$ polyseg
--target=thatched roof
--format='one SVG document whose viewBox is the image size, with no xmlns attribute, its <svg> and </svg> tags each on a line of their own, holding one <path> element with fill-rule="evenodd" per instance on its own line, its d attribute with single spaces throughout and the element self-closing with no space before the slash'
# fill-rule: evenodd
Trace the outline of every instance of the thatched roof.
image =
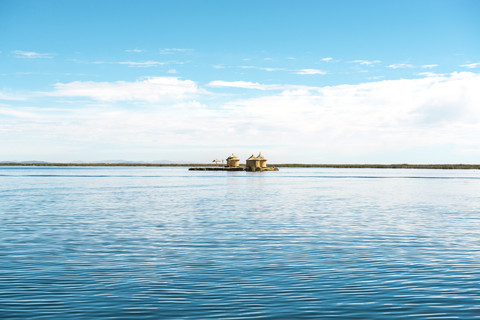
<svg viewBox="0 0 480 320">
<path fill-rule="evenodd" d="M 252 154 L 247 160 L 247 161 L 250 160 L 258 160 L 258 158 L 257 158 Z"/>
<path fill-rule="evenodd" d="M 239 160 L 238 156 L 237 158 L 232 152 L 232 155 L 227 158 L 226 160 Z"/>
<path fill-rule="evenodd" d="M 264 161 L 268 160 L 264 158 L 261 154 L 260 152 L 259 154 L 256 158 L 259 160 L 266 160 Z"/>
</svg>

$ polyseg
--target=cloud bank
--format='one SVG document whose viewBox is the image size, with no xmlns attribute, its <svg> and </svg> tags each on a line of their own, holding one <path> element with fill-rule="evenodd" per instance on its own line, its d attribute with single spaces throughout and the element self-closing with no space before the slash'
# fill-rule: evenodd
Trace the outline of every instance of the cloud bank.
<svg viewBox="0 0 480 320">
<path fill-rule="evenodd" d="M 67 83 L 58 83 L 54 85 L 55 90 L 44 94 L 48 96 L 59 97 L 81 97 L 106 102 L 131 101 L 162 102 L 176 100 L 181 100 L 187 97 L 194 96 L 203 92 L 194 81 L 188 80 L 182 80 L 176 77 L 153 77 L 148 79 L 132 82 L 122 81 L 108 82 L 78 81 Z"/>
<path fill-rule="evenodd" d="M 444 149 L 453 148 L 459 153 L 451 157 L 461 157 L 480 146 L 480 93 L 476 88 L 480 87 L 480 74 L 464 72 L 447 75 L 431 75 L 427 78 L 380 81 L 353 85 L 344 85 L 314 88 L 310 87 L 297 88 L 284 86 L 281 92 L 260 97 L 229 102 L 226 106 L 235 120 L 235 132 L 243 132 L 243 138 L 247 141 L 255 141 L 255 137 L 261 136 L 263 141 L 270 145 L 280 145 L 291 152 L 301 149 L 306 158 L 324 157 L 335 153 L 341 159 L 360 154 L 370 161 L 375 161 L 375 157 L 382 159 L 413 161 L 441 162 L 424 154 L 419 150 Z M 267 86 L 256 83 L 236 83 L 237 87 L 248 89 L 274 89 L 274 85 Z"/>
<path fill-rule="evenodd" d="M 248 156 L 252 149 L 264 152 L 279 162 L 465 162 L 480 157 L 480 75 L 472 72 L 457 72 L 447 75 L 434 75 L 418 79 L 387 80 L 351 85 L 313 87 L 279 84 L 264 84 L 247 81 L 212 81 L 207 85 L 212 91 L 208 93 L 197 82 L 171 77 L 158 77 L 135 81 L 57 83 L 52 91 L 43 94 L 43 98 L 61 98 L 54 108 L 32 107 L 33 101 L 13 101 L 30 106 L 0 105 L 0 117 L 4 117 L 0 132 L 5 150 L 15 151 L 21 141 L 28 141 L 35 137 L 35 145 L 46 152 L 63 140 L 67 146 L 75 146 L 82 152 L 97 148 L 99 144 L 109 146 L 108 152 L 127 153 L 136 159 L 160 159 L 203 161 L 200 155 L 235 152 Z M 227 90 L 234 87 L 237 93 L 216 94 L 215 90 Z M 78 98 L 90 99 L 92 103 L 76 102 Z M 138 105 L 124 107 L 131 102 L 142 102 Z M 152 158 L 144 156 L 149 152 L 153 154 Z"/>
</svg>

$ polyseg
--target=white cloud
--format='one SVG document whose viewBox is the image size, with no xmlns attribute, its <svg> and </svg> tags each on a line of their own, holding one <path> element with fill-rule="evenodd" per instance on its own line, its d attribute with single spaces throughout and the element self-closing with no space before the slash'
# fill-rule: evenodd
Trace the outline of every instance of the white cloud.
<svg viewBox="0 0 480 320">
<path fill-rule="evenodd" d="M 367 60 L 355 60 L 351 62 L 356 63 L 357 63 L 361 65 L 364 65 L 369 66 L 382 62 L 379 60 L 375 60 L 371 61 Z"/>
<path fill-rule="evenodd" d="M 478 63 L 474 63 L 462 65 L 459 66 L 461 67 L 469 68 L 471 69 L 475 68 L 480 67 L 480 62 Z"/>
<path fill-rule="evenodd" d="M 213 68 L 218 69 L 234 68 L 247 69 L 252 69 L 270 72 L 285 71 L 294 71 L 285 68 L 267 67 L 256 66 L 250 65 L 233 66 L 217 65 L 213 65 Z"/>
<path fill-rule="evenodd" d="M 53 58 L 53 54 L 49 53 L 39 53 L 31 51 L 27 51 L 15 50 L 13 52 L 17 58 L 32 58 L 30 59 L 39 58 Z"/>
<path fill-rule="evenodd" d="M 172 74 L 176 74 L 177 72 L 177 70 L 175 69 L 169 69 L 167 72 L 167 73 Z"/>
<path fill-rule="evenodd" d="M 320 89 L 317 87 L 298 85 L 293 85 L 271 84 L 261 84 L 257 82 L 241 81 L 230 81 L 216 80 L 207 84 L 208 87 L 219 88 L 233 88 L 252 89 L 265 91 L 270 90 L 293 90 L 291 91 L 298 90 L 303 91 L 316 90 Z"/>
<path fill-rule="evenodd" d="M 428 77 L 434 77 L 439 76 L 439 74 L 432 72 L 420 72 L 422 73 L 418 73 L 418 75 Z"/>
<path fill-rule="evenodd" d="M 0 107 L 0 118 L 4 115 L 0 132 L 0 139 L 2 139 L 2 153 L 14 156 L 20 154 L 35 154 L 34 158 L 46 156 L 48 161 L 55 157 L 64 157 L 68 155 L 75 157 L 68 160 L 91 160 L 112 159 L 118 150 L 129 150 L 127 154 L 123 153 L 119 158 L 124 159 L 135 158 L 140 150 L 148 150 L 145 155 L 136 159 L 143 160 L 154 154 L 163 153 L 176 149 L 178 157 L 179 142 L 188 145 L 203 145 L 197 138 L 211 136 L 221 122 L 217 122 L 213 113 L 205 109 L 205 106 L 195 101 L 187 101 L 173 104 L 167 108 L 119 108 L 114 105 L 107 104 L 96 106 L 84 106 L 80 108 L 66 108 L 54 110 L 46 108 L 26 108 Z M 183 160 L 190 158 L 179 158 L 168 157 L 166 159 Z M 19 147 L 23 141 L 29 142 L 23 147 Z M 35 144 L 31 143 L 31 138 L 35 136 Z M 98 148 L 97 144 L 101 143 L 102 147 Z"/>
<path fill-rule="evenodd" d="M 193 51 L 193 49 L 181 48 L 165 48 L 160 50 L 160 54 L 167 54 L 182 53 L 189 52 Z"/>
<path fill-rule="evenodd" d="M 125 52 L 134 53 L 139 53 L 143 52 L 143 50 L 137 49 L 129 49 L 125 50 Z"/>
<path fill-rule="evenodd" d="M 302 69 L 297 71 L 296 70 L 296 74 L 303 75 L 322 75 L 326 74 L 326 72 L 322 70 L 316 69 Z"/>
<path fill-rule="evenodd" d="M 269 90 L 281 90 L 285 87 L 281 85 L 271 85 L 261 84 L 257 82 L 239 81 L 227 81 L 217 80 L 211 82 L 207 84 L 207 86 L 217 88 L 239 88 L 246 89 Z"/>
<path fill-rule="evenodd" d="M 389 68 L 395 69 L 406 68 L 413 68 L 414 66 L 410 64 L 402 63 L 398 63 L 400 64 L 393 64 L 386 66 Z"/>
<path fill-rule="evenodd" d="M 262 68 L 257 68 L 264 71 L 271 72 L 280 71 L 284 69 L 279 68 L 274 68 L 264 67 L 260 67 Z"/>
<path fill-rule="evenodd" d="M 279 68 L 264 67 L 252 66 L 241 66 L 238 68 L 245 69 L 255 69 L 269 72 L 282 71 L 286 70 L 287 69 Z"/>
<path fill-rule="evenodd" d="M 229 102 L 228 107 L 238 119 L 244 119 L 243 127 L 257 128 L 257 132 L 250 137 L 243 135 L 246 141 L 253 140 L 255 135 L 263 137 L 265 143 L 275 145 L 279 140 L 284 150 L 323 150 L 328 153 L 345 155 L 352 154 L 368 156 L 372 153 L 406 152 L 419 147 L 438 147 L 447 145 L 468 146 L 475 145 L 480 147 L 480 93 L 477 89 L 480 85 L 480 75 L 469 73 L 454 73 L 448 76 L 438 76 L 419 79 L 382 81 L 353 85 L 345 85 L 317 88 L 319 90 L 285 90 L 279 94 Z M 251 86 L 262 87 L 260 83 Z"/>
<path fill-rule="evenodd" d="M 327 57 L 320 59 L 325 62 L 328 62 L 333 60 L 333 58 L 331 57 Z"/>
<path fill-rule="evenodd" d="M 380 80 L 385 78 L 386 77 L 380 75 L 378 76 L 371 76 L 366 78 L 371 81 L 374 80 Z"/>
<path fill-rule="evenodd" d="M 67 83 L 59 83 L 55 84 L 55 90 L 51 92 L 45 93 L 45 95 L 59 97 L 82 97 L 89 98 L 94 100 L 110 102 L 123 101 L 136 101 L 161 102 L 171 100 L 179 100 L 193 97 L 204 92 L 197 85 L 194 81 L 188 80 L 184 80 L 174 77 L 153 77 L 149 79 L 132 82 L 122 81 L 108 82 L 78 81 Z"/>
<path fill-rule="evenodd" d="M 91 63 L 94 64 L 116 64 L 139 68 L 148 68 L 162 66 L 167 64 L 167 62 L 157 61 L 153 61 L 149 60 L 151 61 L 121 61 L 117 62 L 99 61 L 95 61 Z"/>
<path fill-rule="evenodd" d="M 432 72 L 421 72 L 423 73 L 419 73 L 417 74 L 421 76 L 432 77 L 438 77 L 445 76 L 445 74 L 440 74 Z"/>
<path fill-rule="evenodd" d="M 203 91 L 195 82 L 171 77 L 145 79 L 133 82 L 74 82 L 55 85 L 55 89 L 46 95 L 64 98 L 72 103 L 66 107 L 64 102 L 58 104 L 57 111 L 43 107 L 29 108 L 1 106 L 0 113 L 6 115 L 7 121 L 1 120 L 0 140 L 10 143 L 10 147 L 4 144 L 2 149 L 13 153 L 34 135 L 38 149 L 50 155 L 60 136 L 67 146 L 83 146 L 78 155 L 95 154 L 96 159 L 105 158 L 95 152 L 107 146 L 114 148 L 106 151 L 119 153 L 121 158 L 127 158 L 135 152 L 142 153 L 171 152 L 173 160 L 195 161 L 199 154 L 208 153 L 208 157 L 236 152 L 252 153 L 251 148 L 259 148 L 274 162 L 340 162 L 344 161 L 363 162 L 414 162 L 424 159 L 428 162 L 467 161 L 480 158 L 480 73 L 462 72 L 448 75 L 434 75 L 418 79 L 387 80 L 351 85 L 312 87 L 283 84 L 265 84 L 249 81 L 213 81 L 206 86 L 214 88 L 237 88 L 260 90 L 250 97 L 243 91 L 240 99 L 224 95 L 209 95 L 206 103 L 201 101 Z M 134 108 L 122 108 L 122 101 L 143 101 Z M 92 98 L 94 103 L 75 102 L 74 97 Z M 56 104 L 54 98 L 48 105 Z M 8 117 L 17 117 L 12 122 Z M 422 152 L 426 158 L 419 158 Z"/>
<path fill-rule="evenodd" d="M 153 61 L 136 62 L 134 61 L 125 61 L 123 62 L 118 62 L 118 64 L 122 65 L 126 65 L 130 67 L 141 67 L 146 68 L 150 67 L 161 66 L 166 64 L 165 62 Z"/>
<path fill-rule="evenodd" d="M 438 64 L 429 64 L 425 65 L 420 66 L 423 68 L 430 69 L 435 68 L 439 66 Z"/>
</svg>

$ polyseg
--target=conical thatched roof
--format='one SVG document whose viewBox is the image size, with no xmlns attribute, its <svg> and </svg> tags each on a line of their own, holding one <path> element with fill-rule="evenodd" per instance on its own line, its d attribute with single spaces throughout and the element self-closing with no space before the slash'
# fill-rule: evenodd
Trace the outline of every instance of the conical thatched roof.
<svg viewBox="0 0 480 320">
<path fill-rule="evenodd" d="M 232 155 L 227 158 L 226 160 L 239 160 L 238 156 L 237 158 L 232 152 Z"/>
<path fill-rule="evenodd" d="M 257 160 L 259 159 L 252 154 L 247 160 Z"/>
<path fill-rule="evenodd" d="M 259 154 L 256 158 L 259 160 L 266 160 L 264 161 L 268 160 L 264 158 L 261 154 L 260 152 Z"/>
</svg>

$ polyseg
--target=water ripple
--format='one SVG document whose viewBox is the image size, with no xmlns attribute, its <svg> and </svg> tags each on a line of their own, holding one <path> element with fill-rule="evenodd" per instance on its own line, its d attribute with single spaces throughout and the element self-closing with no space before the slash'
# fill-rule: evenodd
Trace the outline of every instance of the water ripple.
<svg viewBox="0 0 480 320">
<path fill-rule="evenodd" d="M 318 169 L 286 169 L 277 173 L 257 175 L 244 173 L 236 175 L 186 172 L 184 168 L 157 168 L 47 169 L 25 168 L 0 172 L 0 310 L 3 318 L 10 319 L 210 319 L 476 319 L 480 313 L 480 242 L 477 237 L 480 224 L 480 184 L 476 172 L 452 171 L 406 171 Z"/>
</svg>

